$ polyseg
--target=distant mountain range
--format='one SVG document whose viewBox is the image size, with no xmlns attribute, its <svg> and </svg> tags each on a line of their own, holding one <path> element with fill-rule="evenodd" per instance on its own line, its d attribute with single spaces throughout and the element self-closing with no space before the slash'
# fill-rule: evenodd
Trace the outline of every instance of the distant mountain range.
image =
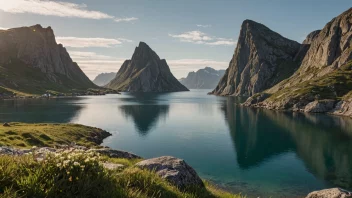
<svg viewBox="0 0 352 198">
<path fill-rule="evenodd" d="M 189 90 L 183 85 L 175 78 L 171 72 L 169 67 L 165 59 L 160 59 L 158 55 L 144 42 L 140 42 L 138 47 L 136 47 L 131 59 L 132 60 L 126 60 L 120 68 L 115 78 L 108 83 L 105 87 L 113 89 L 120 91 L 133 92 L 164 92 L 185 91 Z"/>
<path fill-rule="evenodd" d="M 54 32 L 50 27 L 44 28 L 39 25 L 34 25 L 36 26 L 15 28 L 6 30 L 0 30 L 0 92 L 18 92 L 34 94 L 39 94 L 44 93 L 48 90 L 62 92 L 69 92 L 73 89 L 80 89 L 97 88 L 81 70 L 77 63 L 73 62 L 63 45 L 56 43 Z"/>
<path fill-rule="evenodd" d="M 190 72 L 187 76 L 186 78 L 181 78 L 179 81 L 189 89 L 214 89 L 224 74 L 226 70 L 216 70 L 210 67 L 206 67 L 203 69 L 201 69 L 195 72 Z"/>
<path fill-rule="evenodd" d="M 94 80 L 93 79 L 93 83 L 99 86 L 103 86 L 107 84 L 113 79 L 115 78 L 116 74 L 115 72 L 111 72 L 109 73 L 102 73 L 96 76 Z"/>
</svg>

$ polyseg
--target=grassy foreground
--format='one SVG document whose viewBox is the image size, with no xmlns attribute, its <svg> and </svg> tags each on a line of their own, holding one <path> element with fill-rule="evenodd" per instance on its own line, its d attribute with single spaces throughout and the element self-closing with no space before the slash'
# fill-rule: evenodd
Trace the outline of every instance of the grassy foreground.
<svg viewBox="0 0 352 198">
<path fill-rule="evenodd" d="M 42 146 L 53 147 L 57 145 L 64 145 L 62 144 L 70 145 L 71 143 L 75 143 L 78 145 L 90 147 L 97 146 L 102 143 L 103 139 L 111 135 L 111 134 L 101 129 L 96 128 L 77 124 L 45 124 L 47 123 L 39 124 L 15 123 L 9 123 L 10 127 L 6 127 L 1 124 L 0 127 L 0 146 L 7 146 L 27 148 L 34 146 Z"/>
<path fill-rule="evenodd" d="M 104 157 L 92 152 L 78 151 L 64 151 L 64 152 L 47 155 L 44 160 L 38 161 L 33 153 L 23 156 L 0 156 L 0 197 L 8 198 L 23 197 L 34 197 L 38 198 L 51 197 L 75 197 L 79 198 L 96 197 L 108 198 L 112 197 L 127 197 L 136 198 L 159 197 L 176 198 L 187 197 L 216 198 L 214 197 L 233 198 L 240 198 L 240 195 L 235 195 L 222 191 L 207 183 L 205 188 L 191 188 L 183 192 L 178 189 L 159 177 L 151 171 L 141 170 L 133 165 L 140 160 L 115 159 Z M 114 170 L 107 170 L 102 166 L 102 162 L 112 162 L 122 164 L 125 166 Z"/>
<path fill-rule="evenodd" d="M 161 178 L 151 171 L 140 169 L 133 165 L 142 159 L 134 159 L 112 158 L 105 156 L 101 156 L 93 151 L 71 150 L 64 150 L 59 152 L 48 154 L 40 161 L 34 152 L 21 156 L 0 155 L 0 197 L 8 198 L 29 197 L 43 198 L 47 197 L 84 198 L 94 197 L 111 198 L 117 197 L 136 198 L 158 197 L 163 198 L 178 198 L 185 197 L 194 198 L 198 197 L 203 198 L 241 198 L 241 195 L 235 195 L 221 190 L 206 182 L 206 188 L 189 188 L 188 190 L 182 191 Z M 110 135 L 108 132 L 92 127 L 75 124 L 39 124 L 9 123 L 10 127 L 0 126 L 0 146 L 2 145 L 27 148 L 33 146 L 47 146 L 51 147 L 61 144 L 69 144 L 73 142 L 79 145 L 90 147 L 98 146 L 103 139 Z M 106 169 L 102 164 L 106 162 L 125 165 L 123 167 L 113 170 Z"/>
</svg>

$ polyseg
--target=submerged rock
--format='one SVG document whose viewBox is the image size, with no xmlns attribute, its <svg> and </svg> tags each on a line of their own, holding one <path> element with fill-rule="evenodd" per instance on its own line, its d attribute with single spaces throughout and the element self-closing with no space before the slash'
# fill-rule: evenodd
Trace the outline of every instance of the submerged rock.
<svg viewBox="0 0 352 198">
<path fill-rule="evenodd" d="M 204 184 L 201 179 L 193 168 L 187 164 L 184 160 L 169 156 L 163 156 L 156 158 L 148 159 L 140 162 L 136 164 L 137 167 L 154 171 L 162 178 L 167 180 L 167 181 L 181 189 L 186 189 L 190 187 L 204 187 Z"/>
<path fill-rule="evenodd" d="M 338 188 L 332 188 L 330 189 L 326 189 L 318 191 L 315 191 L 308 194 L 306 198 L 345 198 L 352 197 L 352 193 L 342 189 Z"/>
</svg>

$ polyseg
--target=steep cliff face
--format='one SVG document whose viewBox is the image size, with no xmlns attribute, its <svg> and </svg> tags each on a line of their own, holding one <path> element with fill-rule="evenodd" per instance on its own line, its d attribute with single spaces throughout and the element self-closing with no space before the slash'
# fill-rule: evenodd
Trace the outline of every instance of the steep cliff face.
<svg viewBox="0 0 352 198">
<path fill-rule="evenodd" d="M 94 78 L 93 83 L 99 86 L 103 86 L 107 84 L 113 79 L 115 78 L 116 74 L 115 72 L 111 72 L 109 73 L 102 73 L 95 77 L 95 80 Z"/>
<path fill-rule="evenodd" d="M 206 67 L 203 69 L 201 69 L 195 72 L 190 72 L 187 76 L 186 78 L 180 79 L 180 82 L 184 85 L 189 89 L 214 89 L 224 74 L 226 70 L 216 70 L 210 67 Z"/>
<path fill-rule="evenodd" d="M 344 108 L 348 107 L 349 101 L 343 101 L 352 89 L 352 8 L 346 11 L 326 24 L 324 28 L 320 31 L 315 31 L 308 36 L 304 43 L 309 45 L 308 49 L 298 70 L 292 76 L 260 94 L 248 99 L 245 104 L 251 106 L 259 106 L 271 109 L 290 109 L 298 111 L 315 112 L 350 112 Z M 342 102 L 338 102 L 342 99 Z"/>
<path fill-rule="evenodd" d="M 9 72 L 9 75 L 13 77 L 8 79 L 2 78 L 0 80 L 0 86 L 8 87 L 16 89 L 26 82 L 21 80 L 31 81 L 34 83 L 43 80 L 37 83 L 43 83 L 46 81 L 55 85 L 54 89 L 59 88 L 85 88 L 96 87 L 86 76 L 75 62 L 73 62 L 66 50 L 62 45 L 56 43 L 54 32 L 50 27 L 46 28 L 42 28 L 39 24 L 34 26 L 9 29 L 0 31 L 0 59 L 1 73 Z M 29 71 L 28 75 L 21 73 L 20 69 Z M 37 74 L 40 78 L 34 78 Z M 33 86 L 40 86 L 33 83 Z"/>
<path fill-rule="evenodd" d="M 119 91 L 136 92 L 162 92 L 185 91 L 189 90 L 184 86 L 174 77 L 169 68 L 165 59 L 160 59 L 158 55 L 144 42 L 140 42 L 139 45 L 135 50 L 131 60 L 126 60 L 121 67 L 118 72 L 115 78 L 105 86 L 108 88 L 114 89 Z"/>
<path fill-rule="evenodd" d="M 299 43 L 285 38 L 261 24 L 250 20 L 245 20 L 242 24 L 237 46 L 234 55 L 224 76 L 220 81 L 217 87 L 210 93 L 220 95 L 250 96 L 271 87 L 282 80 L 292 75 L 296 70 L 299 64 L 300 60 L 295 60 L 295 57 L 301 46 Z"/>
</svg>

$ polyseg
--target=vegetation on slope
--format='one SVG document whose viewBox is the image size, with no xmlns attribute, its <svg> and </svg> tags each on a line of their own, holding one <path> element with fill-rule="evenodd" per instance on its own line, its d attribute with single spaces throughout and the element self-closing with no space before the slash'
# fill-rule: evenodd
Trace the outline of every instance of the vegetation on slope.
<svg viewBox="0 0 352 198">
<path fill-rule="evenodd" d="M 267 103 L 275 103 L 281 108 L 291 108 L 293 104 L 295 104 L 301 101 L 308 101 L 330 99 L 340 100 L 346 98 L 348 94 L 352 89 L 352 63 L 351 61 L 343 66 L 328 74 L 311 80 L 305 81 L 294 86 L 284 88 L 270 95 L 265 101 Z"/>
<path fill-rule="evenodd" d="M 42 72 L 37 68 L 30 67 L 18 60 L 13 60 L 9 63 L 4 65 L 0 65 L 0 94 L 13 95 L 24 96 L 37 95 L 41 95 L 45 93 L 49 93 L 53 96 L 64 95 L 73 94 L 71 93 L 80 94 L 91 94 L 93 95 L 98 94 L 113 93 L 117 92 L 107 89 L 98 87 L 92 83 L 84 84 L 81 82 L 72 80 L 63 75 L 59 74 L 50 74 L 50 77 L 46 74 Z"/>
<path fill-rule="evenodd" d="M 30 154 L 23 156 L 0 156 L 0 196 L 9 198 L 20 197 L 34 197 L 38 198 L 45 197 L 110 197 L 130 197 L 136 198 L 159 197 L 175 198 L 182 197 L 200 197 L 204 198 L 209 197 L 240 198 L 240 195 L 234 195 L 220 190 L 209 184 L 206 184 L 206 188 L 193 188 L 185 191 L 181 191 L 156 175 L 156 174 L 150 171 L 140 169 L 133 166 L 139 160 L 115 159 L 100 156 L 99 154 L 89 151 L 71 150 L 68 150 L 53 154 L 47 154 L 42 160 L 38 160 L 34 154 Z M 101 164 L 107 161 L 126 165 L 118 169 L 112 170 L 107 169 Z"/>
<path fill-rule="evenodd" d="M 111 135 L 111 134 L 101 129 L 81 125 L 77 124 L 38 124 L 16 123 L 9 123 L 9 127 L 4 126 L 0 125 L 0 146 L 6 146 L 19 147 L 26 148 L 34 146 L 42 146 L 53 147 L 57 145 L 70 145 L 71 143 L 75 143 L 78 145 L 90 147 L 94 146 L 98 146 L 102 141 L 106 137 Z"/>
</svg>

